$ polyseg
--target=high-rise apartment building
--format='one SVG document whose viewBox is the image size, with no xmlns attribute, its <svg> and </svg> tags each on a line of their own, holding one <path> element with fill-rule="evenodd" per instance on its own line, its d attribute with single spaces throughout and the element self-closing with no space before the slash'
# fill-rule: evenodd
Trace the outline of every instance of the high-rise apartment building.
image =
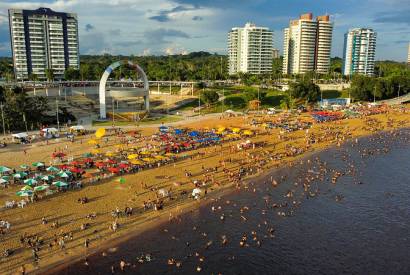
<svg viewBox="0 0 410 275">
<path fill-rule="evenodd" d="M 280 58 L 280 53 L 279 49 L 273 49 L 273 53 L 272 57 L 273 59 L 277 59 Z"/>
<path fill-rule="evenodd" d="M 408 49 L 408 53 L 407 62 L 409 66 L 410 64 L 410 44 L 409 42 Z"/>
<path fill-rule="evenodd" d="M 344 52 L 343 74 L 346 75 L 361 74 L 370 76 L 374 75 L 375 58 L 376 44 L 376 38 L 377 34 L 372 29 L 364 28 L 357 28 L 349 30 L 345 35 Z"/>
<path fill-rule="evenodd" d="M 299 19 L 290 21 L 289 27 L 284 29 L 284 33 L 283 74 L 302 74 L 311 71 L 324 74 L 328 72 L 330 65 L 330 58 L 332 41 L 333 25 L 328 15 L 322 16 L 318 16 L 314 21 L 312 13 L 310 13 L 301 15 Z"/>
<path fill-rule="evenodd" d="M 228 44 L 229 66 L 229 74 L 235 74 L 240 72 L 254 74 L 264 74 L 272 72 L 273 50 L 273 31 L 272 31 L 265 27 L 258 27 L 254 24 L 247 22 L 244 28 L 232 28 L 228 35 Z"/>
<path fill-rule="evenodd" d="M 76 14 L 68 13 L 56 12 L 48 8 L 40 8 L 36 10 L 31 10 L 9 9 L 9 22 L 15 77 L 20 80 L 28 79 L 30 75 L 35 75 L 40 79 L 46 79 L 46 69 L 51 69 L 57 79 L 63 77 L 64 72 L 68 67 L 79 68 L 78 22 Z"/>
</svg>

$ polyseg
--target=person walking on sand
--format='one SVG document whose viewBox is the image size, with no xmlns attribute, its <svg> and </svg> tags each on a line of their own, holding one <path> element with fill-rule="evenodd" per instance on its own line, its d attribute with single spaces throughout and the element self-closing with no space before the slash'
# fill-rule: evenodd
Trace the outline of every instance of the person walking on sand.
<svg viewBox="0 0 410 275">
<path fill-rule="evenodd" d="M 126 263 L 125 262 L 123 259 L 121 259 L 120 264 L 120 268 L 123 273 L 125 270 Z"/>
<path fill-rule="evenodd" d="M 20 273 L 21 275 L 25 275 L 26 274 L 26 270 L 24 264 L 20 267 Z"/>
</svg>

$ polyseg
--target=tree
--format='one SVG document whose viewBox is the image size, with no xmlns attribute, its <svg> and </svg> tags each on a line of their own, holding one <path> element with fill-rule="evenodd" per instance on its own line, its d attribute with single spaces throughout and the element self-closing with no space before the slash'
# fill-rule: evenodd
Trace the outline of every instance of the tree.
<svg viewBox="0 0 410 275">
<path fill-rule="evenodd" d="M 49 81 L 53 81 L 54 79 L 54 70 L 50 68 L 46 68 L 48 69 L 45 69 L 45 74 L 48 82 Z"/>
<path fill-rule="evenodd" d="M 208 90 L 201 93 L 201 100 L 205 102 L 208 106 L 214 103 L 218 102 L 219 98 L 219 94 L 215 91 L 211 90 Z"/>
<path fill-rule="evenodd" d="M 292 97 L 305 100 L 306 103 L 313 103 L 317 101 L 320 96 L 320 90 L 319 86 L 315 84 L 311 81 L 302 81 L 300 82 L 291 83 L 290 86 L 290 92 L 292 93 Z"/>
<path fill-rule="evenodd" d="M 374 79 L 370 77 L 362 75 L 354 75 L 352 79 L 350 91 L 351 96 L 356 100 L 369 100 L 373 99 L 374 87 Z"/>
<path fill-rule="evenodd" d="M 284 109 L 288 110 L 294 108 L 295 104 L 295 99 L 293 98 L 289 95 L 285 95 L 283 99 L 280 102 L 280 106 L 283 110 Z"/>
<path fill-rule="evenodd" d="M 70 67 L 65 70 L 64 75 L 65 80 L 79 80 L 80 76 L 80 74 L 79 70 L 76 69 L 72 67 Z"/>
</svg>

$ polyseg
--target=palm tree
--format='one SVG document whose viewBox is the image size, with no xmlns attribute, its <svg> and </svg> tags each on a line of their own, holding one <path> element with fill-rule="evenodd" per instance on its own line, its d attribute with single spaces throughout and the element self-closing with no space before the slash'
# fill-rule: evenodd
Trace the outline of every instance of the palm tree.
<svg viewBox="0 0 410 275">
<path fill-rule="evenodd" d="M 53 69 L 49 68 L 48 68 L 46 69 L 45 70 L 45 74 L 48 82 L 49 80 L 50 82 L 54 80 L 54 73 Z"/>
</svg>

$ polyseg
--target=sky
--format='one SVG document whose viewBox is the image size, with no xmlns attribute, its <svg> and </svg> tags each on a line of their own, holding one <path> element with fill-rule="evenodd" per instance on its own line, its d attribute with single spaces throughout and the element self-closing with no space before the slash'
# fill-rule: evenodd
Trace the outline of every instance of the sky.
<svg viewBox="0 0 410 275">
<path fill-rule="evenodd" d="M 204 51 L 227 54 L 227 33 L 233 27 L 243 26 L 247 22 L 252 22 L 259 26 L 264 26 L 274 30 L 275 48 L 283 50 L 283 29 L 289 25 L 289 20 L 298 18 L 301 13 L 311 12 L 315 15 L 329 14 L 334 24 L 332 55 L 342 57 L 344 34 L 351 27 L 369 27 L 375 29 L 378 34 L 376 56 L 378 60 L 390 60 L 405 61 L 410 40 L 410 0 L 0 0 L 0 56 L 11 56 L 8 17 L 8 8 L 33 9 L 48 7 L 56 11 L 78 13 L 80 53 L 85 54 L 159 55 L 174 54 L 183 54 L 195 51 Z"/>
</svg>

